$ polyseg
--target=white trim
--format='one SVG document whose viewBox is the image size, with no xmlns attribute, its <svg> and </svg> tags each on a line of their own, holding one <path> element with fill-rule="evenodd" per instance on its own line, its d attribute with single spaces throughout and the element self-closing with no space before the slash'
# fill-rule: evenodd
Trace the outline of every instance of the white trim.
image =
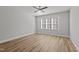
<svg viewBox="0 0 79 59">
<path fill-rule="evenodd" d="M 60 36 L 70 38 L 70 36 L 66 35 L 59 35 L 55 34 L 56 36 Z"/>
<path fill-rule="evenodd" d="M 39 34 L 50 35 L 55 36 L 59 36 L 66 37 L 70 38 L 70 36 L 66 35 L 61 35 L 55 34 L 43 33 L 36 33 Z"/>
<path fill-rule="evenodd" d="M 79 48 L 76 43 L 72 38 L 71 40 L 72 42 L 76 48 L 79 53 Z"/>
<path fill-rule="evenodd" d="M 0 42 L 1 43 L 3 43 L 13 40 L 26 36 L 33 34 L 35 33 L 29 33 L 27 34 L 26 34 L 14 37 L 1 41 Z"/>
</svg>

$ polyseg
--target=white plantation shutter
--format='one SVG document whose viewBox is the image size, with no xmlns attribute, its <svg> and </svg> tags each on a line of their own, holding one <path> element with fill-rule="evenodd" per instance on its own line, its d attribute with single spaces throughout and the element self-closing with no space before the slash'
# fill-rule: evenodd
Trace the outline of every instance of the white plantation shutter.
<svg viewBox="0 0 79 59">
<path fill-rule="evenodd" d="M 55 30 L 59 29 L 57 28 L 58 26 L 58 18 L 54 18 L 48 19 L 47 18 L 43 20 L 41 17 L 41 29 L 46 29 Z"/>
</svg>

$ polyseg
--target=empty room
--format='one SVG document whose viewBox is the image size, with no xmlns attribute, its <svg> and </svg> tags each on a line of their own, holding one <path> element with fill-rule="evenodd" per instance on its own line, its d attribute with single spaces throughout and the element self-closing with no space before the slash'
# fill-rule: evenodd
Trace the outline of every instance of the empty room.
<svg viewBox="0 0 79 59">
<path fill-rule="evenodd" d="M 77 25 L 79 25 L 78 21 L 79 23 L 79 7 L 77 6 L 0 6 L 0 52 L 78 52 L 79 50 L 79 26 Z"/>
</svg>

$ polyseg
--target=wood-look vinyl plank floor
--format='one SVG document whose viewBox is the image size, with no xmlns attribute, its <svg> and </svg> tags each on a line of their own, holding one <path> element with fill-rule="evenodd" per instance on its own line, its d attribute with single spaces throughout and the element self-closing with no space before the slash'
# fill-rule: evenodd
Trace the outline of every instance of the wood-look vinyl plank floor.
<svg viewBox="0 0 79 59">
<path fill-rule="evenodd" d="M 0 51 L 3 52 L 77 52 L 76 48 L 75 47 L 70 39 L 70 38 L 58 36 L 49 35 L 39 34 L 34 34 L 27 36 L 13 40 L 0 44 Z"/>
</svg>

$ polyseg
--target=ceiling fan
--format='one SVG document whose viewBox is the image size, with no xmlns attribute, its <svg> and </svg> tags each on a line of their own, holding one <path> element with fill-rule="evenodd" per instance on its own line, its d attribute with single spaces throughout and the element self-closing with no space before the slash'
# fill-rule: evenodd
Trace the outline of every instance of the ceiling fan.
<svg viewBox="0 0 79 59">
<path fill-rule="evenodd" d="M 34 11 L 34 13 L 39 12 L 37 11 L 42 11 L 44 14 L 45 11 L 43 10 L 49 7 L 45 6 L 44 7 L 42 6 L 34 6 L 32 7 L 38 10 Z"/>
</svg>

